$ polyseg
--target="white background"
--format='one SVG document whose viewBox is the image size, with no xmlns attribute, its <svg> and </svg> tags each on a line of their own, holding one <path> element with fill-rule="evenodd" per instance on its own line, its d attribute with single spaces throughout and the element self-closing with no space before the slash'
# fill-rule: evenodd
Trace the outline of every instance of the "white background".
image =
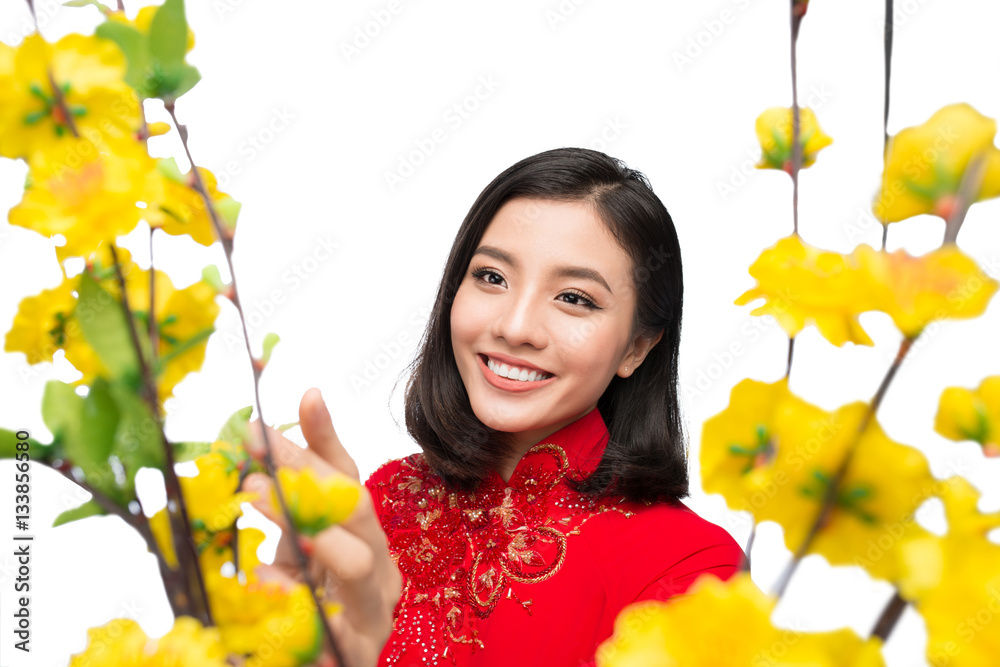
<svg viewBox="0 0 1000 667">
<path fill-rule="evenodd" d="M 686 287 L 681 369 L 692 461 L 696 464 L 701 422 L 726 407 L 730 388 L 745 377 L 773 382 L 783 374 L 788 337 L 772 322 L 759 320 L 731 302 L 754 283 L 746 269 L 763 249 L 791 232 L 791 180 L 782 172 L 750 169 L 759 152 L 753 129 L 756 116 L 768 106 L 790 106 L 788 1 L 716 0 L 701 3 L 618 0 L 483 3 L 402 0 L 386 26 L 370 23 L 390 2 L 189 0 L 188 14 L 198 42 L 188 59 L 202 71 L 203 81 L 177 105 L 197 162 L 219 175 L 224 189 L 244 204 L 235 244 L 236 274 L 256 351 L 269 330 L 282 336 L 260 387 L 267 422 L 294 422 L 300 397 L 311 386 L 321 387 L 342 440 L 366 477 L 380 464 L 418 449 L 405 433 L 401 411 L 405 366 L 416 349 L 456 230 L 476 196 L 499 172 L 523 157 L 562 145 L 601 149 L 646 173 L 675 220 L 682 245 Z M 152 556 L 118 518 L 99 517 L 47 530 L 56 514 L 88 498 L 58 474 L 33 468 L 32 654 L 12 651 L 12 546 L 0 545 L 0 652 L 4 665 L 62 665 L 85 645 L 85 629 L 124 615 L 137 619 L 153 637 L 166 632 L 172 620 Z M 804 22 L 799 49 L 800 104 L 812 106 L 833 143 L 801 177 L 800 232 L 808 243 L 845 252 L 861 241 L 878 247 L 881 231 L 867 212 L 882 170 L 882 3 L 813 1 Z M 924 121 L 940 106 L 965 100 L 990 117 L 1000 116 L 996 35 L 1000 5 L 983 0 L 913 0 L 897 3 L 890 133 Z M 937 476 L 963 472 L 984 491 L 983 509 L 1000 507 L 999 462 L 983 462 L 976 445 L 949 443 L 931 430 L 938 394 L 947 385 L 975 386 L 986 375 L 1000 373 L 1000 306 L 995 299 L 983 319 L 940 324 L 911 350 L 878 415 L 891 437 L 925 451 Z M 252 402 L 252 380 L 234 307 L 224 302 L 202 371 L 181 383 L 168 407 L 167 436 L 176 440 L 212 440 L 226 415 Z M 877 346 L 834 348 L 809 328 L 797 338 L 791 389 L 825 409 L 872 396 L 900 340 L 882 313 L 861 317 Z M 892 589 L 852 568 L 830 568 L 815 556 L 805 561 L 775 617 L 798 630 L 849 626 L 866 636 Z M 0 223 L 0 331 L 9 330 L 19 300 L 61 281 L 51 242 L 34 232 Z M 19 352 L 0 354 L 0 427 L 27 429 L 42 442 L 51 438 L 39 416 L 44 382 L 77 377 L 63 358 L 30 369 Z M 221 249 L 158 234 L 155 261 L 180 288 L 196 280 L 204 264 L 215 263 L 227 274 Z M 974 206 L 958 239 L 994 278 L 1000 278 L 1000 200 Z M 776 525 L 763 524 L 752 552 L 754 580 L 769 591 L 788 556 Z M 70 32 L 90 33 L 100 18 L 93 8 L 73 9 L 38 0 L 42 33 L 51 41 Z M 943 221 L 926 216 L 891 226 L 887 246 L 921 254 L 940 244 Z M 885 650 L 891 665 L 923 665 L 923 622 L 909 610 Z M 746 544 L 747 516 L 727 511 L 721 497 L 701 494 L 695 465 L 690 506 Z M 31 29 L 25 3 L 7 0 L 0 10 L 0 40 L 16 46 Z M 0 159 L 0 212 L 19 202 L 25 167 Z M 438 127 L 445 137 L 396 188 L 385 181 Z M 149 142 L 155 156 L 173 155 L 186 168 L 175 133 Z M 147 228 L 121 241 L 147 267 Z M 10 507 L 12 464 L 1 462 L 3 507 Z M 940 529 L 942 519 L 931 505 L 921 519 Z M 375 370 L 366 386 L 352 383 L 370 364 Z M 166 116 L 158 102 L 149 102 L 150 119 Z M 152 509 L 164 501 L 143 484 Z M 343 48 L 357 39 L 362 48 L 348 58 Z M 130 16 L 141 3 L 127 0 Z M 736 187 L 723 197 L 720 183 Z"/>
</svg>

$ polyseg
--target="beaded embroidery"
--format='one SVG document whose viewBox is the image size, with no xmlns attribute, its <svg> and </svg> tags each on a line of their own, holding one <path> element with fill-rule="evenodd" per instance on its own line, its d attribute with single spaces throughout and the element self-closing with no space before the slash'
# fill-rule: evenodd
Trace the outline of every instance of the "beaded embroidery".
<svg viewBox="0 0 1000 667">
<path fill-rule="evenodd" d="M 489 475 L 474 493 L 447 493 L 441 478 L 433 472 L 420 452 L 399 460 L 399 469 L 393 478 L 375 483 L 382 489 L 382 523 L 388 539 L 390 553 L 405 581 L 394 615 L 394 636 L 409 637 L 409 647 L 392 638 L 385 665 L 397 665 L 406 650 L 422 653 L 422 664 L 439 665 L 438 656 L 450 658 L 456 664 L 452 643 L 472 644 L 474 650 L 485 648 L 477 633 L 477 618 L 486 619 L 502 597 L 513 598 L 531 615 L 531 600 L 519 600 L 509 583 L 538 583 L 556 574 L 566 559 L 568 535 L 578 534 L 581 526 L 591 517 L 612 509 L 630 517 L 634 514 L 626 508 L 624 498 L 594 500 L 560 484 L 569 469 L 567 454 L 558 444 L 538 444 L 525 454 L 506 487 L 498 474 Z"/>
</svg>

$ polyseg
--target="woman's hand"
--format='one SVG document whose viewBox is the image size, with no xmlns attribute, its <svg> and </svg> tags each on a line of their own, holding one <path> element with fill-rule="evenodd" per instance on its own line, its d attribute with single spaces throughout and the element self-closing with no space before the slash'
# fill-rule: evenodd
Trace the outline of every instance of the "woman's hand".
<svg viewBox="0 0 1000 667">
<path fill-rule="evenodd" d="M 313 537 L 309 568 L 314 585 L 322 586 L 325 582 L 334 599 L 342 603 L 343 611 L 327 618 L 345 663 L 336 667 L 374 667 L 392 629 L 393 612 L 401 594 L 402 578 L 389 554 L 387 539 L 381 527 L 369 491 L 364 487 L 355 510 L 343 523 L 327 528 Z M 285 438 L 275 428 L 267 427 L 275 465 L 296 468 L 311 467 L 321 479 L 337 471 L 349 476 L 361 483 L 357 466 L 339 440 L 319 389 L 313 388 L 305 393 L 300 403 L 299 413 L 300 425 L 308 446 L 304 448 Z M 283 516 L 270 502 L 272 480 L 266 474 L 256 473 L 245 478 L 244 489 L 260 494 L 252 505 L 283 529 L 273 565 L 261 564 L 256 573 L 262 580 L 274 580 L 287 583 L 304 582 Z M 254 457 L 262 460 L 264 448 L 259 420 L 250 422 L 251 440 L 247 448 Z M 324 655 L 326 664 L 333 664 L 332 658 Z"/>
</svg>

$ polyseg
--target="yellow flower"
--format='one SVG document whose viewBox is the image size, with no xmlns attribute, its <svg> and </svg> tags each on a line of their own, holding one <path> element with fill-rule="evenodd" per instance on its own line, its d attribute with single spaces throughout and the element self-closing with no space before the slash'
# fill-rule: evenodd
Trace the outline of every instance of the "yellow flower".
<svg viewBox="0 0 1000 667">
<path fill-rule="evenodd" d="M 807 244 L 796 234 L 781 239 L 764 251 L 750 267 L 749 272 L 759 282 L 756 286 L 744 292 L 733 303 L 743 305 L 761 297 L 765 298 L 765 303 L 751 311 L 752 315 L 772 315 L 789 336 L 795 336 L 807 325 L 815 325 L 820 333 L 834 345 L 841 346 L 846 342 L 872 346 L 872 341 L 857 321 L 858 314 L 874 307 L 867 290 L 866 277 L 851 259 L 835 252 L 825 251 Z"/>
<path fill-rule="evenodd" d="M 253 492 L 238 492 L 240 464 L 246 464 L 237 446 L 225 441 L 212 442 L 210 452 L 198 457 L 194 461 L 198 469 L 198 475 L 191 477 L 181 477 L 180 482 L 187 508 L 188 516 L 195 531 L 196 542 L 204 547 L 213 534 L 230 528 L 242 513 L 240 505 L 257 497 Z"/>
<path fill-rule="evenodd" d="M 340 473 L 318 479 L 314 471 L 308 467 L 297 470 L 286 467 L 280 467 L 277 472 L 277 477 L 297 530 L 306 535 L 315 535 L 330 526 L 342 522 L 352 513 L 360 497 L 361 487 L 354 479 Z M 272 486 L 271 499 L 273 507 L 280 510 L 275 490 Z"/>
<path fill-rule="evenodd" d="M 24 352 L 27 363 L 32 365 L 44 362 L 52 362 L 55 351 L 64 348 L 72 334 L 82 337 L 78 326 L 71 326 L 73 315 L 77 300 L 72 292 L 76 289 L 76 280 L 64 280 L 59 286 L 49 289 L 44 289 L 40 294 L 23 298 L 14 317 L 13 326 L 6 334 L 4 350 L 8 352 Z"/>
<path fill-rule="evenodd" d="M 993 665 L 1000 650 L 1000 624 L 996 621 L 1000 610 L 1000 546 L 986 539 L 986 534 L 1000 525 L 1000 512 L 985 515 L 977 509 L 979 492 L 961 477 L 953 477 L 942 484 L 941 498 L 944 503 L 948 526 L 947 533 L 942 537 L 931 535 L 906 546 L 908 573 L 901 591 L 922 615 L 928 631 L 927 657 L 933 664 L 954 667 L 985 667 Z"/>
<path fill-rule="evenodd" d="M 986 456 L 1000 456 L 1000 375 L 994 375 L 983 379 L 978 388 L 973 390 L 962 387 L 949 387 L 944 390 L 940 398 L 938 410 L 935 419 L 935 431 L 947 438 L 956 441 L 972 440 L 980 444 Z"/>
<path fill-rule="evenodd" d="M 154 538 L 165 561 L 170 568 L 175 569 L 179 566 L 173 542 L 173 537 L 166 506 L 149 518 L 149 525 Z"/>
<path fill-rule="evenodd" d="M 715 667 L 719 665 L 755 665 L 829 667 L 874 667 L 885 664 L 880 653 L 881 643 L 878 639 L 863 640 L 849 629 L 820 633 L 808 633 L 775 627 L 770 620 L 776 601 L 758 589 L 748 573 L 740 572 L 724 582 L 713 575 L 703 575 L 694 582 L 686 595 L 667 602 L 643 601 L 627 606 L 616 618 L 613 635 L 598 647 L 596 661 L 597 667 Z"/>
<path fill-rule="evenodd" d="M 920 256 L 912 256 L 901 249 L 892 252 L 878 251 L 864 244 L 858 246 L 852 253 L 868 277 L 868 292 L 877 309 L 890 315 L 899 330 L 908 337 L 914 338 L 933 320 L 941 318 L 966 319 L 981 315 L 1000 285 L 981 270 L 973 258 L 969 257 L 955 243 L 947 243 L 937 249 Z"/>
<path fill-rule="evenodd" d="M 818 514 L 826 488 L 855 434 L 866 405 L 856 402 L 829 413 L 790 394 L 785 379 L 769 384 L 747 379 L 733 387 L 728 408 L 704 422 L 700 456 L 705 491 L 722 493 L 731 509 L 750 511 L 757 521 L 772 520 L 783 526 L 786 547 L 797 551 Z M 896 582 L 900 577 L 900 544 L 927 534 L 912 517 L 919 504 L 936 492 L 937 485 L 921 452 L 889 440 L 873 418 L 869 423 L 841 484 L 833 510 L 812 543 L 809 553 L 819 553 L 834 565 L 860 565 L 874 576 Z"/>
<path fill-rule="evenodd" d="M 123 80 L 126 65 L 124 56 L 116 45 L 96 37 L 70 34 L 53 44 L 46 43 L 38 33 L 27 37 L 13 55 L 6 48 L 0 57 L 0 99 L 0 156 L 34 160 L 50 158 L 69 167 L 87 157 L 89 145 L 130 138 L 140 124 L 138 96 Z M 57 102 L 51 80 L 59 86 L 69 118 Z M 75 127 L 80 137 L 72 136 L 71 125 Z M 9 76 L 4 76 L 4 68 L 9 69 Z"/>
<path fill-rule="evenodd" d="M 155 173 L 155 164 L 138 142 L 129 139 L 104 145 L 88 144 L 88 151 L 72 168 L 56 160 L 40 160 L 32 164 L 23 200 L 9 211 L 9 223 L 39 232 L 46 236 L 61 234 L 66 240 L 65 245 L 55 248 L 60 263 L 70 256 L 87 256 L 103 242 L 113 242 L 116 237 L 131 232 L 139 221 L 142 211 L 136 204 L 146 199 Z"/>
<path fill-rule="evenodd" d="M 197 242 L 206 246 L 212 245 L 218 238 L 208 211 L 200 194 L 188 184 L 192 178 L 190 172 L 185 176 L 180 173 L 172 158 L 158 160 L 159 171 L 158 190 L 144 216 L 151 226 L 172 235 L 188 234 Z M 216 177 L 208 169 L 198 168 L 202 180 L 222 223 L 229 229 L 234 229 L 240 205 L 228 195 L 218 190 Z"/>
<path fill-rule="evenodd" d="M 134 20 L 129 20 L 121 10 L 111 11 L 107 13 L 107 19 L 133 26 L 142 34 L 148 35 L 150 24 L 160 5 L 152 5 L 146 7 L 140 8 Z M 188 26 L 186 52 L 190 52 L 195 43 L 194 33 Z"/>
<path fill-rule="evenodd" d="M 226 654 L 217 628 L 205 628 L 196 620 L 190 617 L 183 616 L 176 619 L 170 631 L 158 639 L 150 639 L 135 621 L 123 618 L 115 619 L 101 627 L 88 629 L 88 644 L 86 650 L 71 657 L 70 667 L 179 667 L 227 667 Z"/>
<path fill-rule="evenodd" d="M 1000 195 L 1000 151 L 993 145 L 997 121 L 981 114 L 969 104 L 959 103 L 940 108 L 925 124 L 904 129 L 890 139 L 886 148 L 885 166 L 880 187 L 873 205 L 874 214 L 887 222 L 895 222 L 920 214 L 938 215 L 946 220 L 952 215 L 961 182 L 972 157 L 981 156 L 985 161 L 982 182 L 972 202 L 980 201 Z"/>
<path fill-rule="evenodd" d="M 762 169 L 768 168 L 779 169 L 791 173 L 793 154 L 793 108 L 771 107 L 759 115 L 756 121 L 756 133 L 762 149 L 761 161 L 755 166 Z M 815 114 L 810 108 L 800 107 L 800 129 L 799 142 L 802 147 L 802 168 L 807 168 L 815 162 L 816 154 L 823 148 L 831 144 L 833 140 L 820 129 Z"/>
</svg>

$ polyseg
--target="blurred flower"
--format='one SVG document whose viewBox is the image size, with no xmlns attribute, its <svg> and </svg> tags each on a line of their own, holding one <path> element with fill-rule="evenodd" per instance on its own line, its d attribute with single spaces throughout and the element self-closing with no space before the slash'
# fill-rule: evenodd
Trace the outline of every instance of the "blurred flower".
<svg viewBox="0 0 1000 667">
<path fill-rule="evenodd" d="M 862 640 L 850 629 L 821 633 L 808 633 L 775 627 L 770 619 L 776 601 L 759 590 L 746 572 L 740 572 L 724 582 L 709 574 L 703 575 L 694 582 L 686 595 L 666 602 L 642 601 L 626 607 L 616 618 L 613 635 L 599 646 L 596 656 L 597 667 L 714 667 L 718 665 L 755 665 L 829 667 L 876 667 L 884 664 L 879 639 Z"/>
<path fill-rule="evenodd" d="M 188 516 L 194 530 L 196 544 L 203 549 L 214 534 L 229 529 L 242 514 L 241 503 L 256 499 L 257 493 L 238 491 L 240 466 L 245 464 L 241 448 L 226 441 L 216 441 L 211 444 L 210 452 L 194 459 L 198 472 L 197 476 L 179 478 L 187 509 Z"/>
<path fill-rule="evenodd" d="M 181 174 L 174 160 L 170 158 L 158 160 L 157 194 L 153 198 L 144 216 L 151 226 L 172 235 L 188 234 L 197 242 L 206 246 L 212 245 L 218 237 L 202 197 L 189 183 L 191 179 L 190 171 L 187 176 Z M 234 229 L 240 205 L 228 195 L 218 190 L 215 176 L 208 169 L 198 168 L 202 180 L 222 223 L 230 230 Z"/>
<path fill-rule="evenodd" d="M 791 174 L 793 154 L 793 108 L 771 107 L 759 115 L 756 121 L 756 133 L 762 149 L 761 161 L 757 164 L 757 168 L 781 169 Z M 802 147 L 802 168 L 808 168 L 814 163 L 818 152 L 823 148 L 831 144 L 833 140 L 820 129 L 815 114 L 810 108 L 800 107 L 800 129 L 799 142 Z"/>
<path fill-rule="evenodd" d="M 135 621 L 125 618 L 115 619 L 102 626 L 89 629 L 87 649 L 71 656 L 70 667 L 176 667 L 180 665 L 195 667 L 227 667 L 226 654 L 217 628 L 205 628 L 195 619 L 185 616 L 175 619 L 172 629 L 158 639 L 150 639 Z"/>
<path fill-rule="evenodd" d="M 704 422 L 700 454 L 704 491 L 723 494 L 730 509 L 751 511 L 756 521 L 773 520 L 783 527 L 786 546 L 794 552 L 801 546 L 822 505 L 821 501 L 856 432 L 866 404 L 855 402 L 830 413 L 808 403 L 788 392 L 786 379 L 770 384 L 747 379 L 733 387 L 728 408 Z M 918 506 L 938 489 L 925 458 L 918 450 L 891 441 L 873 418 L 868 424 L 837 493 L 835 504 L 808 551 L 822 555 L 833 565 L 859 565 L 877 577 L 896 582 L 900 577 L 899 548 L 902 543 L 928 534 L 912 517 Z"/>
<path fill-rule="evenodd" d="M 977 389 L 973 390 L 962 387 L 948 387 L 942 393 L 935 419 L 934 430 L 946 438 L 956 441 L 972 440 L 981 445 L 986 456 L 1000 456 L 1000 375 L 994 375 L 983 379 Z"/>
<path fill-rule="evenodd" d="M 55 248 L 60 263 L 70 256 L 87 256 L 103 242 L 113 242 L 117 236 L 129 234 L 139 221 L 142 212 L 137 203 L 147 200 L 155 173 L 155 164 L 138 142 L 129 139 L 104 145 L 88 144 L 88 154 L 79 158 L 72 169 L 57 161 L 40 161 L 33 164 L 29 172 L 25 192 L 21 202 L 9 211 L 9 223 L 36 231 L 46 237 L 60 233 L 66 240 L 66 244 Z"/>
<path fill-rule="evenodd" d="M 319 479 L 311 468 L 306 467 L 299 470 L 286 467 L 279 467 L 277 477 L 297 530 L 305 535 L 313 536 L 330 526 L 342 522 L 352 513 L 360 497 L 361 487 L 356 481 L 342 473 L 338 473 Z M 280 511 L 276 493 L 272 486 L 271 497 L 272 506 Z"/>
<path fill-rule="evenodd" d="M 835 252 L 825 251 L 803 242 L 800 236 L 792 235 L 781 239 L 761 254 L 749 268 L 750 275 L 756 279 L 758 285 L 742 293 L 733 303 L 743 305 L 761 297 L 765 298 L 765 303 L 751 311 L 752 315 L 772 315 L 790 337 L 797 335 L 806 325 L 815 325 L 822 336 L 835 345 L 841 346 L 846 342 L 864 345 L 874 344 L 858 322 L 858 314 L 874 308 L 875 304 L 869 297 L 865 275 L 850 258 Z"/>
<path fill-rule="evenodd" d="M 890 138 L 886 147 L 885 166 L 880 187 L 872 207 L 876 216 L 888 222 L 895 222 L 920 214 L 933 214 L 948 220 L 954 210 L 962 179 L 973 157 L 980 156 L 985 160 L 982 182 L 972 202 L 980 201 L 1000 195 L 1000 151 L 994 145 L 996 121 L 981 114 L 969 104 L 957 103 L 940 108 L 922 125 L 906 128 Z"/>
<path fill-rule="evenodd" d="M 175 569 L 178 567 L 178 562 L 172 536 L 172 532 L 166 506 L 149 517 L 149 526 L 158 547 L 168 567 Z"/>
<path fill-rule="evenodd" d="M 70 327 L 77 300 L 73 293 L 76 288 L 76 280 L 67 279 L 55 288 L 45 289 L 37 295 L 23 298 L 14 317 L 12 328 L 6 333 L 4 350 L 8 352 L 24 352 L 27 363 L 32 365 L 44 362 L 52 362 L 56 351 L 65 347 L 74 331 L 77 337 L 82 337 L 78 326 Z"/>
<path fill-rule="evenodd" d="M 33 164 L 38 160 L 56 161 L 65 169 L 88 157 L 92 145 L 103 146 L 107 141 L 128 139 L 141 124 L 138 97 L 123 79 L 127 62 L 117 45 L 93 36 L 69 34 L 54 44 L 47 43 L 38 33 L 27 37 L 16 51 L 0 48 L 0 156 L 26 159 Z M 53 79 L 65 104 L 59 104 L 53 88 Z M 72 136 L 71 125 L 75 127 L 80 137 Z"/>
<path fill-rule="evenodd" d="M 923 618 L 928 632 L 927 657 L 934 664 L 956 667 L 987 667 L 995 664 L 1000 651 L 1000 624 L 995 621 L 1000 609 L 1000 545 L 987 540 L 987 532 L 1000 527 L 1000 512 L 985 514 L 977 509 L 980 493 L 963 478 L 957 476 L 944 481 L 941 493 L 948 524 L 947 533 L 942 537 L 931 535 L 905 546 L 907 573 L 900 593 L 911 601 Z"/>
<path fill-rule="evenodd" d="M 947 243 L 936 249 L 921 256 L 911 256 L 901 248 L 891 253 L 876 250 L 865 244 L 857 246 L 852 254 L 867 277 L 868 286 L 864 293 L 858 295 L 874 303 L 875 308 L 890 315 L 899 330 L 908 337 L 915 338 L 931 321 L 942 318 L 965 319 L 982 315 L 999 284 L 981 270 L 974 259 L 968 256 L 955 243 Z"/>
</svg>

